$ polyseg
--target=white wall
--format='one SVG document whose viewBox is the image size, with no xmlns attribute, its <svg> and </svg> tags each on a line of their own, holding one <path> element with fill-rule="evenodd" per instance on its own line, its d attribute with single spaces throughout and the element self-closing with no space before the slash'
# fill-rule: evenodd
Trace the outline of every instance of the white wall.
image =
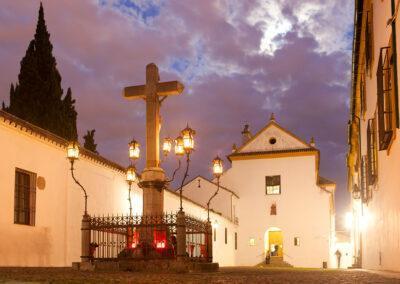
<svg viewBox="0 0 400 284">
<path fill-rule="evenodd" d="M 279 227 L 283 232 L 283 242 L 284 260 L 295 266 L 306 267 L 322 267 L 322 261 L 330 262 L 331 217 L 329 200 L 330 194 L 320 189 L 316 184 L 315 156 L 284 157 L 271 159 L 257 159 L 233 161 L 232 166 L 224 175 L 222 182 L 227 184 L 234 185 L 234 189 L 240 197 L 238 204 L 239 228 L 239 242 L 237 265 L 254 265 L 264 261 L 265 257 L 264 240 L 264 235 L 269 227 Z M 265 176 L 281 175 L 281 195 L 265 195 Z M 270 205 L 275 202 L 277 206 L 277 216 L 270 216 Z M 294 237 L 300 237 L 300 246 L 294 246 Z M 256 242 L 255 246 L 249 246 L 249 238 L 254 238 Z"/>
<path fill-rule="evenodd" d="M 352 234 L 352 242 L 355 246 L 357 251 L 360 241 L 359 231 L 362 235 L 362 268 L 400 271 L 400 208 L 399 204 L 400 196 L 400 177 L 399 173 L 400 165 L 400 141 L 399 143 L 400 132 L 397 128 L 395 132 L 396 137 L 391 146 L 389 151 L 378 151 L 378 179 L 377 183 L 373 188 L 373 193 L 372 200 L 362 206 L 359 201 L 353 201 L 354 223 L 355 224 Z M 387 22 L 391 15 L 391 0 L 373 0 L 374 55 L 372 76 L 366 76 L 366 85 L 367 107 L 366 113 L 362 120 L 361 141 L 362 139 L 362 154 L 366 156 L 366 145 L 367 141 L 366 132 L 368 120 L 374 117 L 377 107 L 377 87 L 376 72 L 378 63 L 380 48 L 388 45 L 392 29 L 390 25 L 388 27 Z M 400 23 L 398 18 L 396 19 L 397 41 L 397 53 L 400 49 Z M 397 56 L 398 75 L 400 76 L 399 68 L 400 64 L 399 57 Z M 361 219 L 364 219 L 363 224 L 361 226 Z M 397 80 L 399 83 L 399 76 Z"/>
<path fill-rule="evenodd" d="M 216 230 L 216 242 L 213 235 L 213 261 L 218 262 L 220 266 L 233 266 L 237 263 L 235 262 L 237 250 L 235 250 L 234 238 L 235 232 L 238 232 L 238 227 L 226 218 L 218 214 L 211 212 L 210 215 L 210 219 Z M 183 199 L 183 206 L 185 213 L 201 220 L 207 220 L 207 213 L 206 209 L 201 207 L 186 199 Z M 179 195 L 168 191 L 164 191 L 164 208 L 166 212 L 176 212 L 179 208 Z M 225 228 L 227 228 L 227 244 L 225 244 Z M 216 227 L 215 224 L 219 224 Z M 213 228 L 213 234 L 215 233 Z"/>
<path fill-rule="evenodd" d="M 183 195 L 205 207 L 206 207 L 209 200 L 215 193 L 217 190 L 217 185 L 209 181 L 202 177 L 197 177 L 183 187 Z M 234 220 L 234 211 L 236 207 L 235 205 L 238 199 L 233 193 L 228 191 L 221 187 L 220 188 L 218 194 L 213 198 L 210 204 L 210 208 L 218 213 L 220 213 L 224 216 L 231 220 Z M 200 188 L 198 185 L 198 180 L 200 180 Z M 220 186 L 224 186 L 222 182 Z"/>
<path fill-rule="evenodd" d="M 80 189 L 72 180 L 69 170 L 69 162 L 66 158 L 66 149 L 49 141 L 44 140 L 22 131 L 5 122 L 0 117 L 0 149 L 1 153 L 0 176 L 0 266 L 70 266 L 73 261 L 79 261 L 81 253 L 80 247 L 81 225 L 81 219 L 84 208 L 83 195 Z M 88 191 L 88 214 L 118 213 L 128 213 L 128 203 L 127 198 L 128 186 L 125 181 L 125 175 L 119 170 L 107 167 L 82 156 L 75 164 L 77 178 Z M 14 198 L 15 168 L 27 170 L 45 178 L 46 186 L 44 190 L 36 189 L 36 215 L 35 226 L 14 224 Z M 142 193 L 135 187 L 136 204 L 135 208 L 141 208 L 141 204 L 137 197 Z"/>
</svg>

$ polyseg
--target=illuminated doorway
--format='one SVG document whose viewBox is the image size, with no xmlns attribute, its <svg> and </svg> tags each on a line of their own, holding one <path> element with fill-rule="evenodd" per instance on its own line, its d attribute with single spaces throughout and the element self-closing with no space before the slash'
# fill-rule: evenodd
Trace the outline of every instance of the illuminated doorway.
<svg viewBox="0 0 400 284">
<path fill-rule="evenodd" d="M 283 256 L 283 235 L 282 230 L 276 227 L 271 227 L 266 231 L 264 239 L 265 243 L 265 254 L 270 256 L 271 257 L 277 257 L 282 258 Z"/>
</svg>

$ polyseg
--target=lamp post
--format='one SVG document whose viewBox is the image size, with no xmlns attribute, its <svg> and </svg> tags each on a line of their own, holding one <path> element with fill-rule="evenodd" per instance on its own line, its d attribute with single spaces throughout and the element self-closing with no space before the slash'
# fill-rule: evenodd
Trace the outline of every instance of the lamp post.
<svg viewBox="0 0 400 284">
<path fill-rule="evenodd" d="M 177 155 L 181 155 L 186 154 L 186 168 L 184 176 L 179 190 L 180 204 L 180 212 L 184 211 L 183 210 L 182 199 L 182 192 L 183 186 L 185 181 L 188 176 L 188 173 L 190 161 L 190 155 L 194 149 L 194 135 L 196 134 L 195 130 L 191 129 L 188 124 L 187 127 L 181 131 L 181 135 L 177 138 L 175 147 L 175 151 Z"/>
<path fill-rule="evenodd" d="M 74 174 L 74 168 L 73 166 L 75 161 L 79 159 L 79 146 L 78 142 L 74 141 L 73 141 L 69 143 L 67 147 L 67 157 L 69 160 L 71 164 L 71 168 L 70 169 L 72 177 L 77 185 L 81 188 L 84 194 L 85 203 L 84 216 L 88 216 L 87 211 L 87 197 L 88 199 L 87 193 L 85 189 L 75 177 Z"/>
<path fill-rule="evenodd" d="M 220 186 L 220 176 L 222 175 L 223 171 L 223 162 L 218 156 L 212 161 L 213 165 L 213 173 L 214 175 L 217 179 L 217 188 L 216 192 L 212 195 L 207 203 L 207 221 L 210 222 L 209 214 L 210 210 L 210 204 L 213 198 L 218 194 Z"/>
<path fill-rule="evenodd" d="M 128 216 L 132 217 L 132 206 L 131 195 L 131 191 L 132 183 L 136 181 L 137 177 L 136 173 L 136 169 L 132 164 L 127 168 L 126 173 L 126 181 L 128 182 L 129 186 L 128 193 L 129 209 L 130 215 Z"/>
</svg>

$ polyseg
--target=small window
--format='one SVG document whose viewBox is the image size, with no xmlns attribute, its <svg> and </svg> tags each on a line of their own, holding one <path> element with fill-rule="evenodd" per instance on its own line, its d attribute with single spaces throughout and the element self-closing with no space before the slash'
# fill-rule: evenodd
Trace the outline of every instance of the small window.
<svg viewBox="0 0 400 284">
<path fill-rule="evenodd" d="M 216 242 L 217 236 L 217 232 L 215 227 L 214 229 L 214 242 Z"/>
<path fill-rule="evenodd" d="M 250 238 L 249 241 L 249 245 L 251 246 L 255 246 L 255 239 L 254 238 Z"/>
<path fill-rule="evenodd" d="M 276 138 L 273 137 L 269 139 L 269 143 L 272 145 L 276 144 L 277 141 Z"/>
<path fill-rule="evenodd" d="M 36 196 L 36 174 L 26 171 L 19 169 L 15 169 L 15 182 L 14 205 L 14 224 L 22 224 L 34 226 L 35 224 L 35 218 Z"/>
<path fill-rule="evenodd" d="M 300 238 L 299 237 L 295 237 L 294 240 L 294 246 L 300 246 Z"/>
<path fill-rule="evenodd" d="M 281 194 L 281 182 L 280 175 L 275 175 L 277 176 L 266 176 L 266 194 L 269 195 L 277 195 Z"/>
<path fill-rule="evenodd" d="M 277 210 L 276 203 L 273 203 L 271 206 L 270 211 L 270 215 L 277 215 Z"/>
<path fill-rule="evenodd" d="M 235 232 L 234 239 L 235 250 L 237 250 L 237 232 Z"/>
<path fill-rule="evenodd" d="M 225 229 L 225 244 L 227 244 L 228 240 L 228 232 L 226 227 Z"/>
</svg>

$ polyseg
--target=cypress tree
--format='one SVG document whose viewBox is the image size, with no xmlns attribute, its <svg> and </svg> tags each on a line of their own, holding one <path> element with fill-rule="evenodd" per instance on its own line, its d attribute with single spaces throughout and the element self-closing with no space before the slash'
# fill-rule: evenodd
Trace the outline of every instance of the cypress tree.
<svg viewBox="0 0 400 284">
<path fill-rule="evenodd" d="M 84 148 L 93 152 L 97 154 L 98 154 L 97 149 L 96 151 L 97 145 L 96 143 L 95 145 L 94 137 L 95 129 L 91 130 L 88 130 L 86 135 L 82 138 L 84 138 Z"/>
<path fill-rule="evenodd" d="M 77 113 L 74 106 L 75 102 L 72 98 L 72 93 L 70 87 L 63 99 L 63 91 L 61 87 L 61 77 L 56 66 L 57 64 L 52 52 L 53 47 L 50 41 L 50 35 L 47 30 L 42 3 L 40 5 L 38 20 L 34 39 L 30 42 L 25 55 L 21 61 L 21 66 L 17 84 L 10 86 L 10 104 L 7 108 L 3 102 L 3 109 L 13 114 L 38 126 L 48 130 L 68 140 L 77 140 L 77 130 L 76 125 Z"/>
</svg>

